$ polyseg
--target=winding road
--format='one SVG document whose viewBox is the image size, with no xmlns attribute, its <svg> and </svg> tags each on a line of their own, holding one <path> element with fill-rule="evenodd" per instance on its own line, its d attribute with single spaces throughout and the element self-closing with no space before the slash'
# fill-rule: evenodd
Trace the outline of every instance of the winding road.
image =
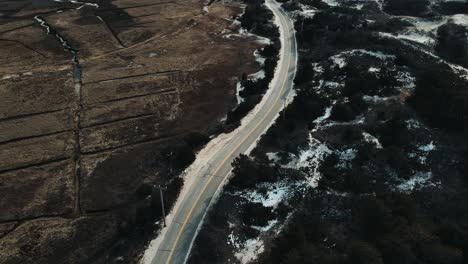
<svg viewBox="0 0 468 264">
<path fill-rule="evenodd" d="M 293 23 L 277 2 L 273 0 L 266 0 L 266 4 L 272 11 L 280 28 L 281 47 L 280 58 L 276 72 L 269 89 L 256 109 L 254 115 L 243 121 L 242 126 L 235 131 L 230 139 L 215 153 L 210 157 L 209 165 L 197 175 L 197 179 L 190 184 L 186 193 L 183 197 L 179 206 L 175 207 L 172 213 L 172 220 L 168 225 L 167 229 L 161 236 L 159 246 L 150 263 L 154 264 L 185 263 L 189 255 L 193 242 L 202 223 L 205 214 L 212 202 L 213 198 L 232 168 L 231 163 L 239 154 L 248 152 L 262 135 L 271 125 L 278 116 L 283 107 L 283 99 L 287 97 L 291 91 L 296 70 L 297 58 L 297 48 Z"/>
</svg>

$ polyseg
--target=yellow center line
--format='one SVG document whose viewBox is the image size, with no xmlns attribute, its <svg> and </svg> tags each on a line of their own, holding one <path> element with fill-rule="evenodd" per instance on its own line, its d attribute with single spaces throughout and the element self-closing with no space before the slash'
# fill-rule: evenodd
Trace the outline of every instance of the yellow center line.
<svg viewBox="0 0 468 264">
<path fill-rule="evenodd" d="M 290 64 L 290 60 L 288 60 L 287 73 L 286 77 L 283 83 L 280 91 L 275 101 L 268 111 L 262 119 L 236 147 L 224 158 L 205 184 L 203 188 L 197 197 L 195 201 L 190 209 L 188 214 L 180 228 L 172 247 L 169 255 L 166 261 L 166 264 L 170 263 L 174 252 L 181 235 L 193 212 L 195 208 L 202 196 L 206 190 L 209 184 L 224 164 L 235 151 L 255 132 L 260 125 L 267 117 L 272 111 L 274 107 L 278 102 L 284 89 L 287 79 L 288 81 L 288 76 Z"/>
</svg>

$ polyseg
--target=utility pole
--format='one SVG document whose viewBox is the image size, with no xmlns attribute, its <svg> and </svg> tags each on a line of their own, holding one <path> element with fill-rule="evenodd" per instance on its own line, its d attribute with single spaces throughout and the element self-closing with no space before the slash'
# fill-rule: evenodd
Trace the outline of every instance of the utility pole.
<svg viewBox="0 0 468 264">
<path fill-rule="evenodd" d="M 163 190 L 167 190 L 167 187 L 163 187 L 160 185 L 159 184 L 157 188 L 159 189 L 160 195 L 161 205 L 163 217 L 163 227 L 166 227 L 166 217 L 164 204 L 163 191 Z"/>
</svg>

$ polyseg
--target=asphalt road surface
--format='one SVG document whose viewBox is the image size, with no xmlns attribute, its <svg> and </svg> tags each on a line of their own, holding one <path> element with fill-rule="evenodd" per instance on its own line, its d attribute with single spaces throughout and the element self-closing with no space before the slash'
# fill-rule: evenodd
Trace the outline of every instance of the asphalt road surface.
<svg viewBox="0 0 468 264">
<path fill-rule="evenodd" d="M 230 173 L 232 161 L 241 153 L 245 153 L 270 126 L 283 108 L 284 100 L 290 92 L 292 87 L 296 69 L 297 50 L 293 23 L 277 2 L 273 0 L 266 0 L 266 4 L 273 12 L 280 27 L 282 45 L 281 50 L 282 58 L 279 62 L 277 71 L 269 92 L 263 97 L 264 103 L 255 116 L 236 133 L 232 137 L 227 144 L 216 153 L 210 161 L 210 165 L 189 188 L 187 195 L 175 212 L 171 213 L 175 216 L 169 225 L 151 264 L 185 263 L 189 255 L 194 240 L 197 234 L 197 229 L 202 223 L 204 215 L 211 203 L 212 199 L 223 180 Z"/>
</svg>

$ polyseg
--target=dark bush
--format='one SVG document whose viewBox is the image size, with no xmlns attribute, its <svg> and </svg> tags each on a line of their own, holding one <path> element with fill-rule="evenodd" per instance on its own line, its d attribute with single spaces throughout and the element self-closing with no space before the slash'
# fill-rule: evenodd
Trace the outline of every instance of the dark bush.
<svg viewBox="0 0 468 264">
<path fill-rule="evenodd" d="M 343 122 L 351 121 L 355 118 L 355 114 L 350 106 L 346 103 L 337 103 L 333 108 L 330 117 L 331 121 L 332 120 Z"/>
<path fill-rule="evenodd" d="M 428 244 L 424 243 L 420 245 L 420 249 L 422 257 L 427 264 L 463 264 L 463 252 L 459 249 L 448 247 L 438 243 L 430 243 Z"/>
<path fill-rule="evenodd" d="M 384 5 L 384 11 L 393 15 L 410 16 L 422 16 L 426 15 L 429 11 L 429 7 L 430 3 L 428 0 L 385 0 Z"/>
<path fill-rule="evenodd" d="M 408 264 L 417 263 L 417 258 L 413 252 L 410 244 L 401 239 L 399 236 L 387 235 L 382 237 L 378 240 L 377 244 L 381 252 L 386 264 Z"/>
<path fill-rule="evenodd" d="M 386 122 L 386 124 L 381 128 L 380 133 L 381 135 L 380 140 L 381 144 L 385 147 L 396 146 L 405 146 L 409 141 L 409 133 L 404 119 L 398 116 Z"/>
<path fill-rule="evenodd" d="M 203 134 L 199 132 L 192 132 L 192 133 L 187 134 L 184 140 L 188 146 L 193 149 L 196 149 L 202 146 L 208 142 L 209 141 L 209 137 L 205 134 Z"/>
<path fill-rule="evenodd" d="M 363 232 L 364 237 L 370 240 L 374 240 L 382 235 L 387 232 L 391 231 L 394 227 L 392 221 L 392 210 L 382 201 L 374 198 L 370 198 L 360 202 L 358 206 L 356 212 L 356 219 L 359 223 L 361 227 Z"/>
<path fill-rule="evenodd" d="M 453 1 L 447 2 L 449 1 L 445 2 L 440 2 L 438 7 L 437 9 L 441 14 L 446 15 L 464 14 L 468 14 L 468 3 L 460 1 L 461 2 Z"/>
<path fill-rule="evenodd" d="M 259 163 L 253 160 L 247 156 L 242 154 L 233 161 L 233 176 L 230 182 L 230 187 L 245 189 L 254 187 L 257 183 L 264 182 L 269 182 L 275 180 L 278 176 L 276 168 L 270 167 L 269 164 Z"/>
<path fill-rule="evenodd" d="M 468 45 L 467 40 L 468 30 L 464 26 L 455 24 L 450 22 L 438 28 L 437 32 L 438 40 L 436 48 L 438 55 L 445 59 L 449 61 L 463 66 L 468 68 Z"/>
<path fill-rule="evenodd" d="M 138 189 L 137 188 L 136 195 L 138 200 L 142 200 L 144 199 L 152 193 L 153 189 L 151 185 L 143 183 Z"/>
<path fill-rule="evenodd" d="M 194 161 L 195 157 L 192 148 L 185 144 L 182 145 L 182 146 L 176 149 L 174 156 L 173 165 L 174 163 L 174 168 L 178 169 L 182 169 L 189 165 Z"/>
<path fill-rule="evenodd" d="M 357 240 L 350 242 L 348 248 L 348 256 L 350 264 L 382 264 L 384 263 L 382 259 L 381 253 L 371 244 L 365 241 Z"/>
<path fill-rule="evenodd" d="M 464 171 L 463 174 L 466 181 L 468 181 L 468 153 L 466 155 L 465 153 L 464 165 L 464 169 L 463 167 Z"/>
<path fill-rule="evenodd" d="M 247 203 L 243 206 L 242 215 L 242 220 L 245 225 L 252 226 L 265 226 L 267 225 L 269 220 L 273 219 L 272 208 L 270 207 L 265 207 L 260 203 Z"/>
<path fill-rule="evenodd" d="M 420 72 L 416 77 L 416 90 L 413 96 L 408 101 L 418 112 L 430 126 L 447 129 L 455 131 L 463 131 L 467 125 L 468 121 L 468 99 L 458 92 L 468 89 L 468 83 L 457 76 L 447 67 L 437 67 Z"/>
</svg>

